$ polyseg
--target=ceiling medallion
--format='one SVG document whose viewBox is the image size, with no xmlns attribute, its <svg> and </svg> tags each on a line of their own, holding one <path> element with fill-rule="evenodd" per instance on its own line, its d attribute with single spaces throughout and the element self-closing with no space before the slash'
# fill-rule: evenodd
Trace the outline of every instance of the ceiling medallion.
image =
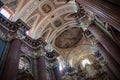
<svg viewBox="0 0 120 80">
<path fill-rule="evenodd" d="M 43 2 L 39 8 L 43 15 L 47 15 L 48 14 L 55 9 L 55 7 L 53 3 L 51 2 L 53 1 L 48 0 L 44 2 L 44 4 Z"/>
<path fill-rule="evenodd" d="M 45 13 L 49 13 L 52 9 L 50 5 L 48 4 L 44 4 L 42 7 L 42 9 L 44 12 Z"/>
<path fill-rule="evenodd" d="M 63 20 L 60 18 L 56 18 L 58 19 L 53 20 L 52 25 L 55 27 L 61 27 L 59 26 L 63 25 Z"/>
<path fill-rule="evenodd" d="M 59 20 L 58 20 L 54 21 L 55 28 L 56 27 L 58 27 L 62 25 L 62 22 Z"/>
</svg>

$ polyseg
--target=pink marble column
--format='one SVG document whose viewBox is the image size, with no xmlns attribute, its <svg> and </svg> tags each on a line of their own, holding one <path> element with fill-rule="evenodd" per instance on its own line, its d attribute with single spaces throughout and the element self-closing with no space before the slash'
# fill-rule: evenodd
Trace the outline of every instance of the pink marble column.
<svg viewBox="0 0 120 80">
<path fill-rule="evenodd" d="M 120 66 L 115 60 L 106 50 L 100 43 L 97 43 L 96 46 L 95 46 L 104 57 L 106 59 L 108 63 L 108 65 L 114 74 L 115 74 L 118 79 L 120 79 L 120 75 L 119 77 L 120 71 Z M 110 72 L 111 72 L 111 71 L 107 71 Z M 114 80 L 116 80 L 115 78 Z M 109 74 L 110 74 L 110 73 L 109 72 Z M 110 75 L 110 77 L 111 77 L 111 76 Z"/>
<path fill-rule="evenodd" d="M 17 39 L 16 39 L 12 41 L 8 55 L 7 60 L 3 74 L 2 80 L 16 80 L 17 73 L 18 71 L 19 60 L 21 45 L 21 40 Z"/>
<path fill-rule="evenodd" d="M 37 65 L 38 69 L 37 67 L 38 71 L 38 80 L 47 80 L 46 68 L 44 56 L 39 56 L 37 59 Z"/>
<path fill-rule="evenodd" d="M 110 54 L 119 64 L 120 66 L 120 47 L 116 45 L 116 44 L 109 36 L 104 33 L 104 31 L 103 31 L 97 26 L 93 23 L 90 25 L 89 25 L 88 29 L 94 36 L 102 45 Z"/>
<path fill-rule="evenodd" d="M 62 78 L 59 68 L 59 66 L 57 66 L 53 68 L 55 79 L 56 80 L 62 80 Z"/>
</svg>

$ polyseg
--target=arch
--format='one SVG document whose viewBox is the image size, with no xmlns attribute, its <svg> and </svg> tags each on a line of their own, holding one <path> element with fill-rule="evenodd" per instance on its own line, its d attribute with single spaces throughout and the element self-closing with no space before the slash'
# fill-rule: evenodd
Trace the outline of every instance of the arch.
<svg viewBox="0 0 120 80">
<path fill-rule="evenodd" d="M 64 22 L 63 27 L 59 27 L 52 32 L 48 39 L 49 41 L 47 42 L 53 43 L 58 35 L 60 35 L 63 31 L 73 27 L 80 27 L 79 26 L 75 24 L 78 24 L 74 21 L 70 21 L 70 22 L 65 23 Z M 76 26 L 74 26 L 74 25 L 75 25 Z"/>
<path fill-rule="evenodd" d="M 42 35 L 42 37 L 45 41 L 49 35 L 49 30 L 46 30 Z"/>
<path fill-rule="evenodd" d="M 40 15 L 41 14 L 37 13 L 35 14 L 31 17 L 26 20 L 28 21 L 26 21 L 29 26 L 31 27 L 36 26 L 38 20 L 39 20 Z"/>
<path fill-rule="evenodd" d="M 53 44 L 51 45 L 56 45 L 54 43 L 56 38 L 63 32 L 66 30 L 67 30 L 74 27 L 77 28 L 78 28 L 80 27 L 75 24 L 77 23 L 72 23 L 71 21 L 71 24 L 69 24 L 63 25 L 63 27 L 56 29 L 50 36 L 48 40 L 50 41 L 47 41 Z"/>
<path fill-rule="evenodd" d="M 16 9 L 15 14 L 22 8 L 24 1 L 25 0 L 21 0 L 18 5 Z"/>
<path fill-rule="evenodd" d="M 52 30 L 53 29 L 49 28 L 45 30 L 42 35 L 43 39 L 45 39 L 46 42 L 48 42 L 48 39 L 52 31 Z"/>
<path fill-rule="evenodd" d="M 74 12 L 72 12 L 68 14 L 63 18 L 66 20 L 75 20 L 75 14 L 77 13 Z"/>
</svg>

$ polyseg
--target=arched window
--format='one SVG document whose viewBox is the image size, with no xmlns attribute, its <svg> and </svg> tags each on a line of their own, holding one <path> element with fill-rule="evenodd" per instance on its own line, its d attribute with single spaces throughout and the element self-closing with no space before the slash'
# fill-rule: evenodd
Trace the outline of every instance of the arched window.
<svg viewBox="0 0 120 80">
<path fill-rule="evenodd" d="M 21 56 L 19 62 L 19 69 L 22 70 L 30 70 L 30 62 L 29 58 L 25 56 Z"/>
<path fill-rule="evenodd" d="M 3 6 L 0 10 L 0 13 L 5 17 L 10 20 L 11 20 L 13 13 L 7 6 Z"/>
</svg>

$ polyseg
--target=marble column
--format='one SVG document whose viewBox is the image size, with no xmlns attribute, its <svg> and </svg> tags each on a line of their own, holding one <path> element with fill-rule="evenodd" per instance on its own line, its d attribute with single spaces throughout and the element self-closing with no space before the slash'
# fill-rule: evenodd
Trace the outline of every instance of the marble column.
<svg viewBox="0 0 120 80">
<path fill-rule="evenodd" d="M 102 45 L 111 55 L 119 64 L 120 66 L 120 47 L 117 45 L 116 44 L 108 35 L 105 35 L 107 34 L 103 31 L 97 26 L 93 23 L 88 27 L 88 29 L 93 35 Z"/>
<path fill-rule="evenodd" d="M 37 59 L 35 58 L 33 58 L 33 66 L 34 64 L 33 69 L 33 75 L 35 80 L 38 80 L 38 73 L 37 69 L 38 71 L 37 66 Z"/>
<path fill-rule="evenodd" d="M 99 52 L 103 55 L 107 62 L 110 69 L 112 70 L 110 71 L 107 67 L 107 71 L 110 77 L 115 78 L 112 80 L 116 80 L 115 77 L 111 76 L 111 75 L 111 71 L 114 73 L 118 79 L 120 79 L 120 75 L 119 77 L 120 71 L 120 66 L 115 60 L 106 50 L 100 43 L 97 43 L 95 47 L 97 48 Z"/>
<path fill-rule="evenodd" d="M 45 60 L 44 56 L 39 56 L 37 59 L 37 63 L 38 75 L 38 80 L 47 80 L 46 67 Z"/>
<path fill-rule="evenodd" d="M 17 73 L 18 71 L 19 60 L 21 45 L 21 40 L 17 39 L 16 39 L 12 41 L 11 44 L 7 59 L 3 74 L 2 80 L 16 80 Z"/>
<path fill-rule="evenodd" d="M 84 7 L 87 9 L 88 9 L 93 12 L 98 16 L 103 19 L 103 20 L 107 22 L 111 25 L 116 29 L 119 31 L 120 31 L 120 25 L 119 27 L 120 23 L 120 15 L 119 17 L 120 11 L 120 7 L 115 5 L 111 3 L 106 0 L 75 0 L 78 2 Z"/>
<path fill-rule="evenodd" d="M 53 69 L 52 67 L 54 74 L 55 80 L 62 80 L 62 78 L 61 73 L 59 69 L 59 65 L 58 61 L 55 61 L 51 64 L 53 64 Z"/>
<path fill-rule="evenodd" d="M 55 80 L 63 80 L 61 78 L 61 74 L 59 68 L 60 67 L 54 67 L 53 69 L 55 77 Z"/>
</svg>

